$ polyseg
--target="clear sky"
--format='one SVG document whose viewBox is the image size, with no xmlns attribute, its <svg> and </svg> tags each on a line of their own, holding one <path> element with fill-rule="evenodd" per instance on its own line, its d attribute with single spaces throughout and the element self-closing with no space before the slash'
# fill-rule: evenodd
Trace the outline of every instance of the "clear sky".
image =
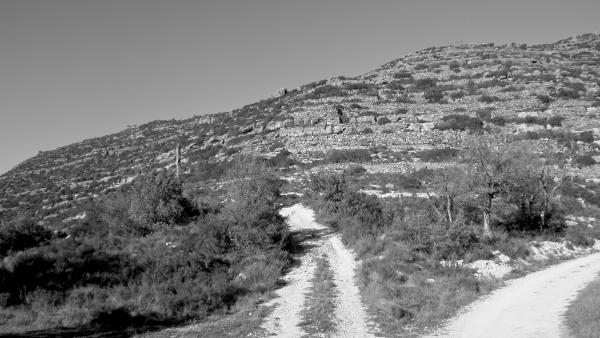
<svg viewBox="0 0 600 338">
<path fill-rule="evenodd" d="M 42 150 L 48 150 L 82 140 L 122 130 L 129 124 L 140 124 L 158 119 L 185 118 L 198 114 L 227 111 L 264 98 L 282 87 L 292 88 L 313 81 L 341 75 L 352 76 L 366 72 L 386 62 L 423 48 L 460 42 L 513 42 L 534 44 L 554 41 L 581 33 L 600 31 L 600 0 L 493 0 L 454 1 L 300 0 L 200 0 L 196 1 L 110 0 L 0 0 L 0 174 Z"/>
</svg>

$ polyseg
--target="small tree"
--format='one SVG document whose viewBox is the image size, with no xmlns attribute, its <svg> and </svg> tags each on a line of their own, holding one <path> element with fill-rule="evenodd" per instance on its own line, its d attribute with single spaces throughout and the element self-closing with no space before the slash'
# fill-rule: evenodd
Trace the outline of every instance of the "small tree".
<svg viewBox="0 0 600 338">
<path fill-rule="evenodd" d="M 467 159 L 474 164 L 473 168 L 469 174 L 471 186 L 477 197 L 479 208 L 483 215 L 483 233 L 485 237 L 491 237 L 492 235 L 490 224 L 493 211 L 494 203 L 506 190 L 507 186 L 506 181 L 506 176 L 511 169 L 512 163 L 510 154 L 503 149 L 486 143 L 478 143 L 470 146 L 466 155 Z"/>
<path fill-rule="evenodd" d="M 280 190 L 283 185 L 283 181 L 277 177 L 261 163 L 251 158 L 240 158 L 229 172 L 229 176 L 232 182 L 229 193 L 229 202 L 224 210 L 233 225 L 230 230 L 230 236 L 238 247 L 250 247 L 254 245 L 264 246 L 277 245 L 284 246 L 289 244 L 289 238 L 283 217 L 279 215 L 279 209 Z"/>
<path fill-rule="evenodd" d="M 183 197 L 181 180 L 171 173 L 167 171 L 156 171 L 139 176 L 134 185 L 134 190 L 130 205 L 129 214 L 136 221 L 142 223 L 160 223 L 173 224 L 183 221 L 190 212 L 191 208 L 189 202 Z"/>
</svg>

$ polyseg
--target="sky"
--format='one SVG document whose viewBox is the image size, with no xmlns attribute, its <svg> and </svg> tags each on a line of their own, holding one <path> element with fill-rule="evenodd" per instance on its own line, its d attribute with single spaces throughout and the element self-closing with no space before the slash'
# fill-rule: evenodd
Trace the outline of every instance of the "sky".
<svg viewBox="0 0 600 338">
<path fill-rule="evenodd" d="M 158 119 L 188 118 L 194 115 L 229 111 L 270 96 L 280 88 L 293 88 L 314 81 L 342 75 L 353 76 L 364 73 L 392 60 L 424 48 L 457 43 L 512 42 L 533 44 L 552 42 L 578 34 L 600 31 L 600 0 L 556 0 L 438 0 L 393 1 L 375 0 L 213 0 L 182 1 L 174 0 L 0 0 L 0 174 L 42 150 L 50 150 L 89 138 L 101 136 Z"/>
</svg>

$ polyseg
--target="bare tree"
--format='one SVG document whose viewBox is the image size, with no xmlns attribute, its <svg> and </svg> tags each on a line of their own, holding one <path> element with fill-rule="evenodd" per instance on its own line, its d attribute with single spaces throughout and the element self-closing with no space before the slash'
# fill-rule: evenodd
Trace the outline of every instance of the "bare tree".
<svg viewBox="0 0 600 338">
<path fill-rule="evenodd" d="M 469 173 L 469 182 L 473 190 L 480 201 L 479 207 L 483 215 L 483 233 L 485 237 L 491 237 L 492 235 L 490 224 L 493 211 L 494 202 L 506 191 L 507 184 L 506 177 L 510 171 L 512 166 L 511 156 L 507 153 L 507 149 L 504 149 L 499 146 L 486 143 L 474 143 L 467 149 L 466 156 L 469 161 L 474 164 Z"/>
</svg>

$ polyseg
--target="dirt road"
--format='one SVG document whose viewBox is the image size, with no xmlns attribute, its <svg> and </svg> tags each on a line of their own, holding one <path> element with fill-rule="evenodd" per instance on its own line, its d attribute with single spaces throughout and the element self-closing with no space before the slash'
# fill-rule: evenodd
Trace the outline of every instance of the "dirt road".
<svg viewBox="0 0 600 338">
<path fill-rule="evenodd" d="M 489 337 L 516 337 L 520 338 L 537 337 L 568 337 L 568 333 L 565 327 L 563 315 L 569 304 L 576 296 L 578 292 L 596 277 L 600 271 L 600 252 L 591 255 L 571 260 L 508 282 L 506 286 L 499 289 L 469 306 L 447 324 L 434 334 L 426 337 L 451 337 L 472 338 Z"/>
<path fill-rule="evenodd" d="M 275 305 L 274 311 L 265 321 L 262 326 L 267 335 L 281 337 L 300 337 L 306 334 L 298 325 L 301 320 L 300 315 L 305 300 L 305 296 L 311 286 L 310 282 L 316 266 L 316 259 L 325 255 L 329 260 L 333 274 L 333 279 L 339 295 L 334 301 L 335 305 L 335 312 L 336 332 L 333 337 L 373 337 L 372 333 L 374 326 L 368 319 L 361 302 L 359 291 L 355 278 L 356 263 L 352 253 L 342 243 L 339 235 L 331 234 L 329 230 L 314 221 L 314 212 L 310 209 L 298 204 L 291 207 L 283 209 L 281 214 L 288 217 L 288 222 L 291 231 L 304 238 L 304 246 L 309 248 L 297 258 L 301 263 L 287 274 L 284 278 L 286 285 L 275 292 L 277 297 L 265 305 Z"/>
</svg>

